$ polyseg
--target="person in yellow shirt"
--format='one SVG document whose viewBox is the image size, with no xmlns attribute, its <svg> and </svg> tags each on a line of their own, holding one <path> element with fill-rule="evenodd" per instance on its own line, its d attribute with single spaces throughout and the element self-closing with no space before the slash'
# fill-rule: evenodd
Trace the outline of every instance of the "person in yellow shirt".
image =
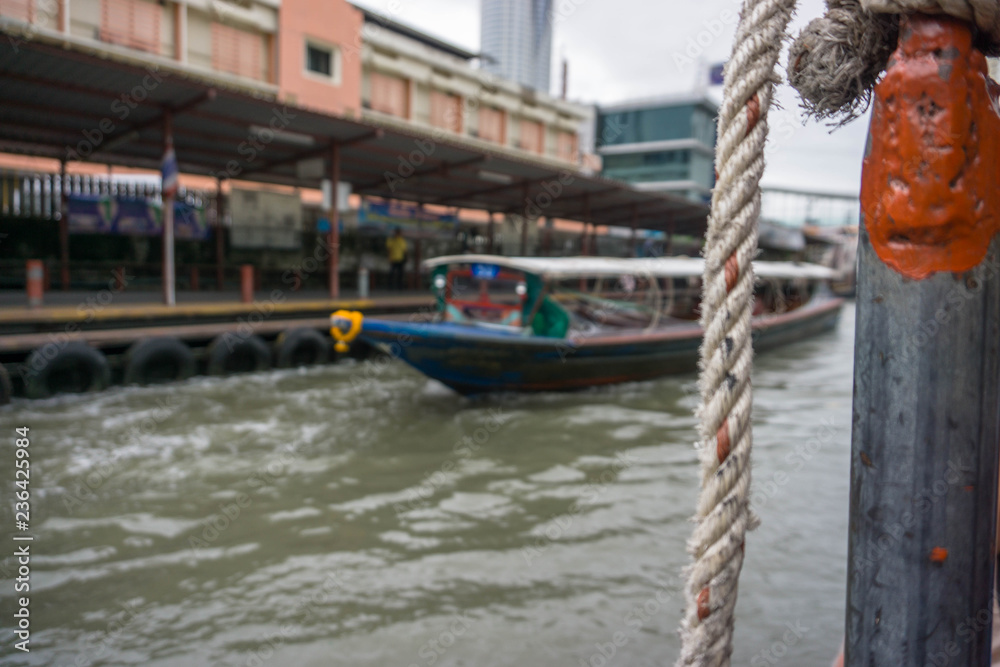
<svg viewBox="0 0 1000 667">
<path fill-rule="evenodd" d="M 386 241 L 386 245 L 390 267 L 390 274 L 389 279 L 390 289 L 402 290 L 404 269 L 408 248 L 407 242 L 403 237 L 400 228 L 396 227 L 392 236 Z"/>
</svg>

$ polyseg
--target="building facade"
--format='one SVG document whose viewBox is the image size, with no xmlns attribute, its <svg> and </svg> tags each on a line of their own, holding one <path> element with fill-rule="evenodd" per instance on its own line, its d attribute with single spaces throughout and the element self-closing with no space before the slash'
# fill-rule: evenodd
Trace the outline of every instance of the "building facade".
<svg viewBox="0 0 1000 667">
<path fill-rule="evenodd" d="M 470 63 L 477 55 L 339 0 L 12 0 L 0 2 L 0 23 L 10 32 L 29 39 L 44 38 L 92 53 L 114 54 L 171 73 L 196 76 L 218 85 L 274 97 L 286 103 L 336 116 L 363 117 L 447 132 L 456 140 L 555 161 L 574 169 L 579 164 L 578 135 L 581 124 L 593 122 L 591 108 L 558 100 L 481 70 Z"/>
<path fill-rule="evenodd" d="M 542 93 L 549 93 L 552 43 L 552 0 L 481 0 L 481 47 L 484 70 L 499 77 L 516 82 Z"/>
<path fill-rule="evenodd" d="M 560 100 L 474 67 L 470 63 L 477 55 L 366 11 L 362 55 L 362 73 L 361 103 L 364 119 L 385 123 L 403 123 L 434 131 L 445 131 L 450 137 L 489 148 L 522 153 L 576 166 L 580 163 L 579 128 L 593 123 L 593 108 Z"/>
<path fill-rule="evenodd" d="M 603 162 L 602 173 L 607 177 L 631 183 L 641 189 L 676 193 L 693 200 L 708 201 L 715 181 L 714 162 L 717 104 L 702 96 L 686 96 L 635 101 L 598 108 L 595 135 L 597 151 Z"/>
</svg>

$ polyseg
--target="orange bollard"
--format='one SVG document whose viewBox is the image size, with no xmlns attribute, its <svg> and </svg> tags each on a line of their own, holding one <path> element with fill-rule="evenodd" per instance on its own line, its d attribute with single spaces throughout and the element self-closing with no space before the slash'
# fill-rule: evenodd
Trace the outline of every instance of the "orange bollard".
<svg viewBox="0 0 1000 667">
<path fill-rule="evenodd" d="M 26 288 L 29 307 L 39 307 L 43 305 L 44 286 L 45 274 L 44 263 L 40 260 L 27 260 L 26 265 Z"/>
<path fill-rule="evenodd" d="M 241 282 L 241 301 L 244 303 L 252 303 L 254 295 L 254 289 L 255 273 L 253 265 L 242 265 L 240 270 Z"/>
</svg>

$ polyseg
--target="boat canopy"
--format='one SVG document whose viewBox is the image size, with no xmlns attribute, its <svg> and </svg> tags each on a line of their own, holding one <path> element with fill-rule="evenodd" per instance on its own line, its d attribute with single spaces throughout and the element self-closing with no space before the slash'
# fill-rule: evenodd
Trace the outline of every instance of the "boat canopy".
<svg viewBox="0 0 1000 667">
<path fill-rule="evenodd" d="M 700 277 L 704 270 L 704 260 L 700 258 L 682 257 L 647 258 L 577 257 L 512 257 L 476 254 L 465 254 L 437 257 L 423 261 L 423 267 L 430 269 L 441 266 L 477 264 L 490 265 L 536 275 L 544 279 L 557 280 L 575 278 L 606 277 L 628 275 L 657 277 L 661 278 Z M 836 272 L 826 267 L 810 263 L 792 262 L 754 261 L 755 275 L 759 278 L 828 280 L 836 277 Z"/>
</svg>

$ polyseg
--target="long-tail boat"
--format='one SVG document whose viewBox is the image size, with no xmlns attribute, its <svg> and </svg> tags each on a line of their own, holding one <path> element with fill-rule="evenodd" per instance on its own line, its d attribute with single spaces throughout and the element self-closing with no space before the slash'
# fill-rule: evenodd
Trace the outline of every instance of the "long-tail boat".
<svg viewBox="0 0 1000 667">
<path fill-rule="evenodd" d="M 584 257 L 526 258 L 468 254 L 435 258 L 424 261 L 438 305 L 433 313 L 404 320 L 363 318 L 358 314 L 334 313 L 331 333 L 340 340 L 354 335 L 462 394 L 572 390 L 598 385 L 647 380 L 668 374 L 695 370 L 702 331 L 698 323 L 703 259 L 684 257 L 633 259 Z M 754 348 L 759 352 L 834 328 L 844 301 L 832 294 L 827 283 L 836 275 L 828 268 L 811 264 L 755 261 L 756 282 L 753 327 Z"/>
</svg>

